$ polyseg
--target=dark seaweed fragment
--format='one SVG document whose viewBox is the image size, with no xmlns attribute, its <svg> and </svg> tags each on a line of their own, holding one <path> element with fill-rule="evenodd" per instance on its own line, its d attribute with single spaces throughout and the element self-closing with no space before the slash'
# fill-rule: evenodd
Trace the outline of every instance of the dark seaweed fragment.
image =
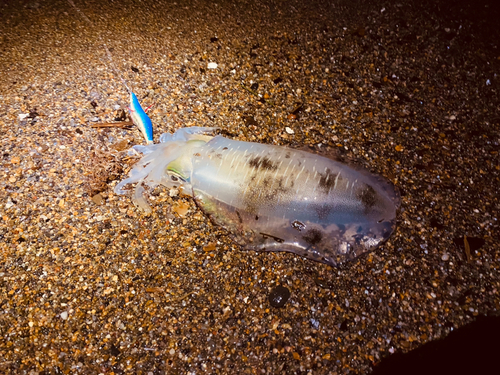
<svg viewBox="0 0 500 375">
<path fill-rule="evenodd" d="M 475 251 L 480 249 L 485 244 L 485 240 L 483 238 L 473 237 L 468 237 L 467 235 L 467 241 L 469 245 L 471 251 Z M 465 249 L 464 237 L 454 237 L 453 241 L 457 247 L 463 250 Z"/>
</svg>

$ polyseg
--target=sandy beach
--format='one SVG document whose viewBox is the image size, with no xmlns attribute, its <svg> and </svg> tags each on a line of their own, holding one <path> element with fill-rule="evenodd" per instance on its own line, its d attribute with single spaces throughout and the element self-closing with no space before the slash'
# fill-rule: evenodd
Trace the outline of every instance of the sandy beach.
<svg viewBox="0 0 500 375">
<path fill-rule="evenodd" d="M 497 317 L 500 307 L 499 187 L 500 183 L 500 42 L 499 11 L 488 2 L 338 1 L 119 1 L 73 0 L 79 11 L 66 1 L 2 1 L 0 11 L 0 374 L 367 374 L 394 354 L 405 353 L 442 338 L 483 316 Z M 397 227 L 390 239 L 378 249 L 337 268 L 286 253 L 244 251 L 205 216 L 192 199 L 158 187 L 146 193 L 154 212 L 147 214 L 135 207 L 130 197 L 116 195 L 113 190 L 140 158 L 128 150 L 145 142 L 136 126 L 95 127 L 123 119 L 129 97 L 120 75 L 134 91 L 153 122 L 156 143 L 160 134 L 191 126 L 217 127 L 226 138 L 326 152 L 358 163 L 391 181 L 402 194 Z M 110 63 L 104 43 L 113 57 Z"/>
</svg>

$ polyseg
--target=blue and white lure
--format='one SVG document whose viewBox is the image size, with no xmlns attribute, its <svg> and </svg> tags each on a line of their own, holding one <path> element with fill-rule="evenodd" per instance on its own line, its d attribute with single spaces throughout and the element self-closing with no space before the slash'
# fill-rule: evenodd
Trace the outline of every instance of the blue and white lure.
<svg viewBox="0 0 500 375">
<path fill-rule="evenodd" d="M 331 159 L 306 152 L 278 146 L 231 140 L 220 136 L 213 136 L 214 128 L 189 127 L 177 130 L 174 134 L 163 133 L 160 137 L 160 144 L 133 147 L 145 155 L 131 170 L 128 178 L 120 182 L 115 188 L 116 194 L 125 194 L 124 185 L 137 183 L 133 197 L 134 203 L 147 212 L 152 211 L 144 196 L 143 183 L 152 188 L 158 185 L 182 189 L 183 193 L 193 197 L 196 203 L 212 221 L 228 230 L 233 240 L 245 249 L 261 251 L 288 251 L 328 265 L 337 265 L 376 248 L 389 238 L 396 225 L 396 215 L 399 204 L 399 195 L 397 190 L 390 182 L 365 170 L 354 168 Z"/>
<path fill-rule="evenodd" d="M 105 43 L 103 42 L 103 46 L 105 50 L 111 66 L 122 82 L 130 95 L 130 106 L 128 107 L 129 113 L 133 123 L 139 128 L 145 139 L 147 144 L 153 144 L 153 131 L 152 122 L 146 113 L 149 108 L 144 111 L 139 102 L 136 96 L 129 87 L 117 68 L 115 67 L 111 53 Z M 90 26 L 94 27 L 92 21 L 76 6 L 72 0 L 67 0 L 70 5 L 75 9 Z"/>
<path fill-rule="evenodd" d="M 130 94 L 130 103 L 129 112 L 133 122 L 139 129 L 143 135 L 145 139 L 147 144 L 153 144 L 153 131 L 152 122 L 146 113 L 141 106 L 136 96 L 133 92 L 129 90 Z"/>
</svg>

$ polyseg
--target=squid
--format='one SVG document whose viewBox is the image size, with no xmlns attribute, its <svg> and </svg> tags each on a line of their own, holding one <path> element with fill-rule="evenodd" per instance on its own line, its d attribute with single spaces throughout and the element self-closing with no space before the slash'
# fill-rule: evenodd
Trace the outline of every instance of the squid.
<svg viewBox="0 0 500 375">
<path fill-rule="evenodd" d="M 259 251 L 286 251 L 332 266 L 337 266 L 375 249 L 385 242 L 395 230 L 400 197 L 397 188 L 387 180 L 360 168 L 351 166 L 320 155 L 280 146 L 232 140 L 215 134 L 215 128 L 191 127 L 179 129 L 173 134 L 165 133 L 160 136 L 160 143 L 133 147 L 145 156 L 130 170 L 129 177 L 118 183 L 114 190 L 118 194 L 127 194 L 126 185 L 136 183 L 132 199 L 137 206 L 147 212 L 151 212 L 151 208 L 144 196 L 144 185 L 153 188 L 159 185 L 169 188 L 177 188 L 193 198 L 199 208 L 215 223 L 228 231 L 232 240 L 244 249 Z"/>
</svg>

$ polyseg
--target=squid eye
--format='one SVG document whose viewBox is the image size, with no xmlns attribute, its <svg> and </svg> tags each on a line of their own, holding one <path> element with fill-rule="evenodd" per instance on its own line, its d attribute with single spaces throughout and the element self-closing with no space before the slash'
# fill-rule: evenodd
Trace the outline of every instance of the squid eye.
<svg viewBox="0 0 500 375">
<path fill-rule="evenodd" d="M 178 181 L 185 182 L 186 182 L 186 179 L 184 178 L 179 174 L 173 171 L 168 171 L 168 174 L 171 180 L 171 181 L 176 182 L 180 182 Z"/>
</svg>

